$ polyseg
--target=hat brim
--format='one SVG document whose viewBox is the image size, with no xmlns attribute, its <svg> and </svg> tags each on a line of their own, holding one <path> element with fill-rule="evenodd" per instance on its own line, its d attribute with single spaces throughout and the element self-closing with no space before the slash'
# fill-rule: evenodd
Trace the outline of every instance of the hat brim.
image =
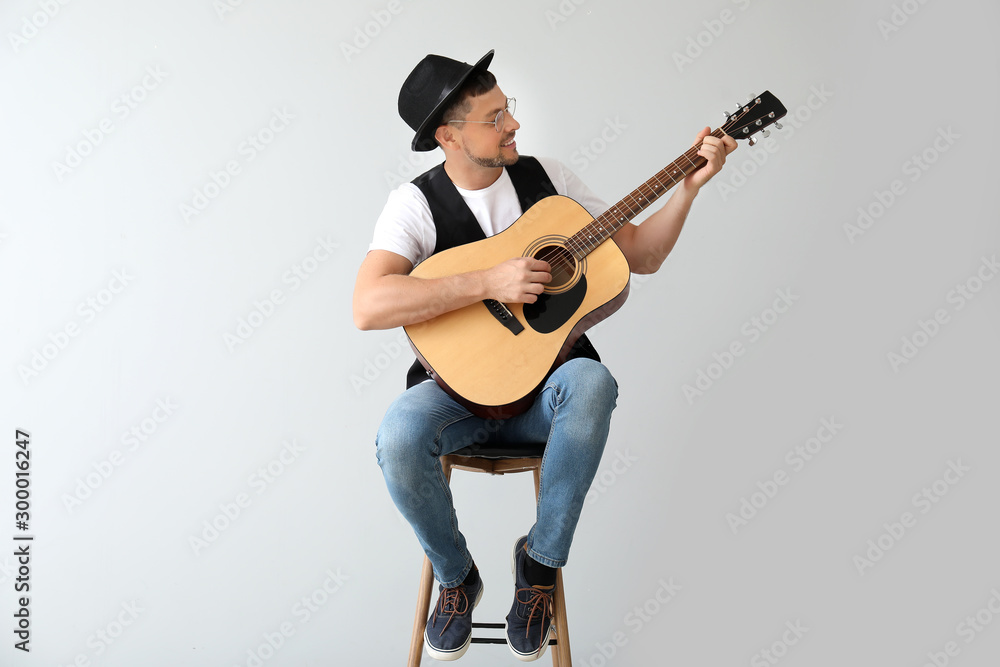
<svg viewBox="0 0 1000 667">
<path fill-rule="evenodd" d="M 458 92 L 469 78 L 476 74 L 487 70 L 494 56 L 494 50 L 492 49 L 483 56 L 468 72 L 455 82 L 451 89 L 446 92 L 417 130 L 411 144 L 411 150 L 418 152 L 424 152 L 432 150 L 438 146 L 433 136 L 444 112 L 453 102 Z"/>
</svg>

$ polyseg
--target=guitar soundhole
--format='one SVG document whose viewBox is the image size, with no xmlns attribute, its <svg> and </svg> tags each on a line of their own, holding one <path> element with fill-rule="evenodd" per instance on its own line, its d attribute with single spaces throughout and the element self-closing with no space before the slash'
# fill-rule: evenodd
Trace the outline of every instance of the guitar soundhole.
<svg viewBox="0 0 1000 667">
<path fill-rule="evenodd" d="M 552 280 L 546 285 L 545 293 L 561 293 L 572 287 L 578 279 L 579 271 L 579 264 L 570 252 L 565 247 L 554 245 L 548 245 L 543 247 L 534 254 L 534 258 L 548 262 L 551 268 Z"/>
</svg>

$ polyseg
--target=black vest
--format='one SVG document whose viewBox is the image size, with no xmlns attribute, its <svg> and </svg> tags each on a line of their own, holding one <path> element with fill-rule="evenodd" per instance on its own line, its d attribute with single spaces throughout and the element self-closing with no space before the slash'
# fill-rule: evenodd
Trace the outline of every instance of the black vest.
<svg viewBox="0 0 1000 667">
<path fill-rule="evenodd" d="M 446 173 L 442 163 L 417 177 L 412 181 L 421 191 L 427 200 L 436 230 L 435 253 L 457 246 L 487 238 L 474 215 Z M 523 213 L 540 199 L 557 193 L 545 170 L 535 158 L 522 155 L 515 164 L 505 167 L 514 187 Z M 581 335 L 570 352 L 568 358 L 584 357 L 600 361 L 598 353 L 585 335 Z M 429 375 L 419 361 L 415 361 L 407 373 L 407 388 L 426 380 Z"/>
</svg>

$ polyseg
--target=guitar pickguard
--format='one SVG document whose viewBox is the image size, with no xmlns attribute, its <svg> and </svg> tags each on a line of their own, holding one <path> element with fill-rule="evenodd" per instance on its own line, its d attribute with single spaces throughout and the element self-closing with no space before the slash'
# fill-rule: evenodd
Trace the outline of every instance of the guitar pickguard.
<svg viewBox="0 0 1000 667">
<path fill-rule="evenodd" d="M 523 313 L 528 326 L 538 333 L 547 334 L 555 331 L 572 318 L 584 300 L 587 291 L 586 276 L 580 276 L 575 285 L 568 290 L 557 294 L 542 293 L 534 304 L 523 304 Z"/>
</svg>

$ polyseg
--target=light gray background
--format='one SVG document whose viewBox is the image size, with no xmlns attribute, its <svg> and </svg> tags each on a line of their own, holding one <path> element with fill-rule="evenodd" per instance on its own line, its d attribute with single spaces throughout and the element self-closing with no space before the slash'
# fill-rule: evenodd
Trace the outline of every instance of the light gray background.
<svg viewBox="0 0 1000 667">
<path fill-rule="evenodd" d="M 697 130 L 767 88 L 788 106 L 790 120 L 761 145 L 741 147 L 700 195 L 674 254 L 656 276 L 636 280 L 626 307 L 591 335 L 622 387 L 610 440 L 565 572 L 575 665 L 772 664 L 759 652 L 773 649 L 786 665 L 927 664 L 929 653 L 960 667 L 996 665 L 1000 637 L 1000 540 L 997 535 L 1000 282 L 984 261 L 998 256 L 996 134 L 999 9 L 995 2 L 851 2 L 821 5 L 778 0 L 665 4 L 598 0 L 472 4 L 439 0 L 351 3 L 186 0 L 180 2 L 9 0 L 0 7 L 1 175 L 0 182 L 1 517 L 3 665 L 252 665 L 263 644 L 266 665 L 395 665 L 405 660 L 420 564 L 419 545 L 388 499 L 372 448 L 375 429 L 410 360 L 397 331 L 358 333 L 349 314 L 354 277 L 389 189 L 441 159 L 408 152 L 410 132 L 395 113 L 398 86 L 421 56 L 437 53 L 473 62 L 493 47 L 500 87 L 517 98 L 521 152 L 561 158 L 607 201 L 615 201 L 687 148 Z M 510 604 L 508 548 L 534 521 L 529 478 L 494 479 L 458 473 L 454 485 L 462 523 L 487 584 L 478 618 L 500 620 Z M 32 653 L 14 651 L 14 431 L 32 433 Z M 781 471 L 788 481 L 735 533 L 726 517 Z M 815 436 L 825 418 L 843 426 L 799 471 L 785 454 Z M 181 213 L 231 160 L 240 169 L 197 216 Z M 905 365 L 890 362 L 939 309 L 947 319 Z M 779 289 L 797 298 L 756 341 L 746 333 L 776 300 Z M 55 166 L 100 127 L 112 127 L 69 174 Z M 506 648 L 476 646 L 461 664 L 512 664 Z M 937 503 L 918 499 L 954 464 L 968 470 L 939 484 Z M 701 370 L 717 377 L 703 396 L 684 397 Z M 736 341 L 746 349 L 726 370 L 710 365 Z M 247 317 L 260 324 L 242 344 L 226 344 Z M 889 550 L 868 568 L 855 562 L 880 540 Z M 898 540 L 886 531 L 907 511 L 916 521 Z M 859 207 L 881 214 L 852 240 Z M 225 528 L 199 550 L 191 545 L 212 521 Z M 250 315 L 276 289 L 282 299 L 267 317 Z M 271 141 L 251 159 L 244 143 L 251 134 Z M 265 641 L 283 625 L 294 632 L 271 652 Z M 979 291 L 959 309 L 955 286 L 968 283 Z M 314 271 L 297 285 L 288 273 L 295 265 Z M 269 465 L 279 474 L 266 484 L 255 474 Z M 914 172 L 912 155 L 935 160 Z M 681 587 L 665 605 L 664 583 Z M 321 601 L 307 617 L 301 598 Z M 981 631 L 964 623 L 979 612 Z M 797 639 L 785 624 L 809 629 Z"/>
</svg>

